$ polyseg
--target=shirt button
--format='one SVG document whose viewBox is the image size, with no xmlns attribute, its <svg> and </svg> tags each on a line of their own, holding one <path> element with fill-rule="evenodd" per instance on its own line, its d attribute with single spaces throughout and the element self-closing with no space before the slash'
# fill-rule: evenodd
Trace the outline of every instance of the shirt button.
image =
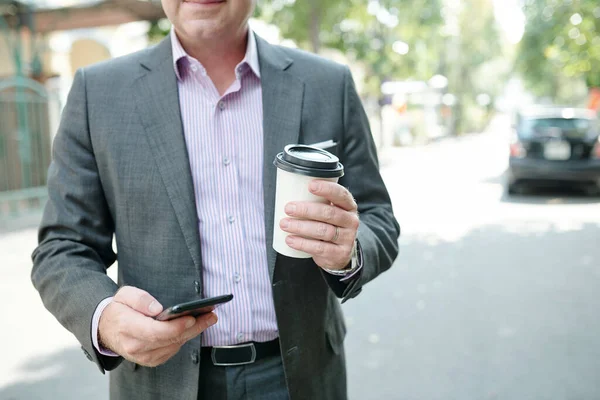
<svg viewBox="0 0 600 400">
<path fill-rule="evenodd" d="M 232 224 L 235 222 L 235 217 L 233 216 L 229 216 L 228 219 L 229 223 Z"/>
<path fill-rule="evenodd" d="M 199 357 L 198 352 L 197 350 L 193 350 L 191 354 L 191 359 L 194 364 L 198 364 L 199 362 Z"/>
<path fill-rule="evenodd" d="M 241 342 L 244 338 L 244 334 L 242 333 L 238 333 L 236 339 L 237 337 L 237 340 Z"/>
<path fill-rule="evenodd" d="M 226 109 L 225 108 L 225 102 L 221 101 L 218 103 L 218 107 L 222 110 Z"/>
<path fill-rule="evenodd" d="M 230 165 L 231 162 L 229 158 L 228 157 L 224 157 L 223 160 L 223 164 L 226 166 Z"/>
<path fill-rule="evenodd" d="M 237 272 L 234 276 L 234 281 L 237 283 L 239 283 L 242 279 L 240 274 L 238 273 Z"/>
<path fill-rule="evenodd" d="M 200 294 L 200 282 L 198 281 L 194 281 L 195 290 L 197 294 Z"/>
<path fill-rule="evenodd" d="M 195 72 L 197 72 L 198 68 L 196 65 L 191 65 L 191 70 Z"/>
</svg>

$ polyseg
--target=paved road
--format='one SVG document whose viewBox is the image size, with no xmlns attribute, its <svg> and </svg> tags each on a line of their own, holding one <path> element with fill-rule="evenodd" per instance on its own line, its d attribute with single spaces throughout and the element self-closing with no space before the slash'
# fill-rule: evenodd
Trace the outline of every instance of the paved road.
<svg viewBox="0 0 600 400">
<path fill-rule="evenodd" d="M 385 157 L 392 160 L 384 170 L 403 231 L 400 257 L 394 268 L 366 287 L 360 297 L 344 306 L 350 331 L 347 340 L 350 386 L 352 399 L 600 399 L 600 198 L 588 198 L 575 194 L 553 193 L 509 199 L 503 195 L 502 176 L 506 168 L 508 120 L 496 119 L 489 133 L 456 141 L 446 141 L 421 149 L 400 149 Z"/>
<path fill-rule="evenodd" d="M 426 147 L 392 150 L 383 155 L 383 169 L 403 231 L 400 257 L 394 268 L 366 287 L 360 297 L 344 305 L 348 325 L 347 350 L 351 399 L 413 399 L 417 400 L 456 399 L 600 399 L 600 269 L 600 199 L 556 192 L 510 199 L 503 196 L 502 175 L 506 165 L 506 120 L 498 119 L 487 134 L 456 140 L 446 140 Z M 29 254 L 35 243 L 34 229 L 0 235 L 0 314 L 3 320 L 0 332 L 0 400 L 75 399 L 107 400 L 107 380 L 82 355 L 74 339 L 46 312 L 29 282 Z"/>
</svg>

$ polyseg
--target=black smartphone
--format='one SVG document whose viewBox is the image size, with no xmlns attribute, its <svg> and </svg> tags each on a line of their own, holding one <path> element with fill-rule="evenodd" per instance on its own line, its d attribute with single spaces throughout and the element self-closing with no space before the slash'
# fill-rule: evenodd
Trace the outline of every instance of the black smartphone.
<svg viewBox="0 0 600 400">
<path fill-rule="evenodd" d="M 156 320 L 165 321 L 188 315 L 196 317 L 203 314 L 213 311 L 218 305 L 229 302 L 233 299 L 233 294 L 229 294 L 227 295 L 218 296 L 214 297 L 196 300 L 178 304 L 170 307 L 164 310 L 159 315 L 155 317 Z"/>
</svg>

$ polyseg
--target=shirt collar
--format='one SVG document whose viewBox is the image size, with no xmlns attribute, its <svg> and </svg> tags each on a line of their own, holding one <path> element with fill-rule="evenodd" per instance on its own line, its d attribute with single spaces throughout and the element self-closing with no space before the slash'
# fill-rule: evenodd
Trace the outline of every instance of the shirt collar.
<svg viewBox="0 0 600 400">
<path fill-rule="evenodd" d="M 197 60 L 187 54 L 177 36 L 174 29 L 171 29 L 170 35 L 171 37 L 173 60 L 173 64 L 178 80 L 182 80 L 185 75 L 185 70 L 184 66 L 192 60 L 198 62 L 200 68 L 205 69 Z M 260 70 L 257 47 L 255 35 L 252 30 L 248 27 L 248 36 L 247 47 L 244 59 L 236 67 L 236 71 L 246 65 L 250 68 L 255 75 L 260 78 Z"/>
</svg>

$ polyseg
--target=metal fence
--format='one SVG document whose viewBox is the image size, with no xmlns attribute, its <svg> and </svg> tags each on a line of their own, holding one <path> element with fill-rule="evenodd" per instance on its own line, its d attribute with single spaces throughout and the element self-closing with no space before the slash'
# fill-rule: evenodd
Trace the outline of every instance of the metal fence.
<svg viewBox="0 0 600 400">
<path fill-rule="evenodd" d="M 38 210 L 42 207 L 46 197 L 46 185 L 47 171 L 51 157 L 51 143 L 54 126 L 53 119 L 60 110 L 59 97 L 50 95 L 44 86 L 33 80 L 18 76 L 0 81 L 0 222 Z"/>
</svg>

